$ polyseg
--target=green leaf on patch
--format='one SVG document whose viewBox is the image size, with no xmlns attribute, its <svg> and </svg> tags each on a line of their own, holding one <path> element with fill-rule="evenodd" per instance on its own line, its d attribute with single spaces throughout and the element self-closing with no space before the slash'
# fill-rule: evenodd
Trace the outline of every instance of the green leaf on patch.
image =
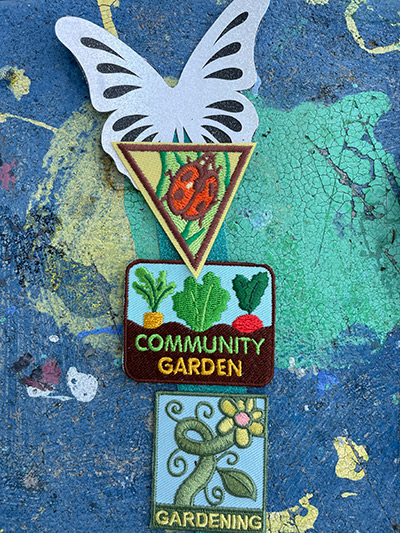
<svg viewBox="0 0 400 533">
<path fill-rule="evenodd" d="M 191 276 L 185 279 L 184 284 L 184 290 L 175 294 L 172 298 L 174 303 L 173 308 L 179 318 L 185 321 L 188 326 L 194 331 L 204 331 L 212 326 L 213 323 L 220 319 L 221 313 L 226 310 L 228 301 L 230 298 L 229 292 L 221 287 L 221 279 L 211 272 L 208 272 L 203 279 L 203 284 L 199 283 Z"/>
<path fill-rule="evenodd" d="M 244 310 L 249 314 L 250 314 L 257 308 L 261 301 L 261 299 L 264 294 L 269 282 L 269 277 L 267 272 L 261 272 L 252 276 L 250 280 L 242 275 L 236 275 L 233 281 L 233 287 L 239 301 L 239 307 Z"/>
<path fill-rule="evenodd" d="M 151 273 L 144 267 L 140 267 L 136 269 L 135 273 L 141 283 L 135 282 L 137 281 L 132 282 L 132 288 L 145 299 L 148 304 L 150 310 L 153 312 L 157 311 L 162 300 L 174 292 L 176 285 L 174 282 L 167 284 L 166 277 L 166 271 L 161 271 L 157 279 L 155 279 Z"/>
<path fill-rule="evenodd" d="M 220 476 L 226 492 L 235 497 L 244 498 L 249 498 L 256 502 L 257 496 L 257 490 L 254 482 L 248 474 L 240 470 L 229 468 L 217 468 L 217 471 Z"/>
</svg>

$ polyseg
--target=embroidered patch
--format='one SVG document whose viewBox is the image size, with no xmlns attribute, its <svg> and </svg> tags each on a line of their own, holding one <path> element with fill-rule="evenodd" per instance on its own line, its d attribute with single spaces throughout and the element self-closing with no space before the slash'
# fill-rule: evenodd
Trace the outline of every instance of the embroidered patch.
<svg viewBox="0 0 400 533">
<path fill-rule="evenodd" d="M 158 392 L 156 398 L 153 467 L 153 490 L 151 527 L 155 529 L 201 531 L 216 531 L 230 533 L 246 531 L 266 532 L 266 474 L 267 452 L 267 422 L 268 398 L 264 395 L 213 394 Z"/>
<path fill-rule="evenodd" d="M 205 262 L 232 201 L 254 149 L 255 144 L 208 144 L 114 143 L 114 147 L 132 178 L 180 255 L 194 276 L 198 276 Z"/>
<path fill-rule="evenodd" d="M 207 262 L 198 280 L 191 276 L 183 263 L 175 261 L 152 261 L 138 260 L 128 266 L 126 277 L 125 324 L 124 331 L 124 368 L 127 375 L 136 381 L 220 385 L 263 386 L 269 383 L 273 377 L 274 358 L 275 289 L 273 272 L 268 266 L 239 263 Z"/>
</svg>

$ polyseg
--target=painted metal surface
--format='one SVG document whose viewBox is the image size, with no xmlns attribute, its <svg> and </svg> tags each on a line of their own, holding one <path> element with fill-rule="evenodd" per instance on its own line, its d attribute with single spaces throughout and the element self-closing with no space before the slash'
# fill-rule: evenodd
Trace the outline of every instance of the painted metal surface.
<svg viewBox="0 0 400 533">
<path fill-rule="evenodd" d="M 270 396 L 269 433 L 268 505 L 270 532 L 387 532 L 399 530 L 399 287 L 399 103 L 400 31 L 397 1 L 274 0 L 257 36 L 256 59 L 260 80 L 250 95 L 260 117 L 256 151 L 224 225 L 229 259 L 271 264 L 277 276 L 277 367 L 273 383 L 261 390 Z M 0 531 L 149 531 L 153 397 L 156 389 L 174 390 L 174 386 L 136 384 L 125 377 L 120 367 L 124 268 L 134 258 L 167 257 L 166 246 L 145 203 L 115 169 L 100 147 L 99 138 L 104 118 L 90 107 L 87 88 L 75 61 L 55 38 L 54 23 L 62 15 L 81 16 L 106 27 L 128 43 L 173 83 L 204 31 L 228 3 L 223 0 L 197 0 L 189 4 L 173 0 L 125 2 L 65 1 L 1 2 L 0 129 L 0 326 L 2 418 L 1 447 Z"/>
</svg>

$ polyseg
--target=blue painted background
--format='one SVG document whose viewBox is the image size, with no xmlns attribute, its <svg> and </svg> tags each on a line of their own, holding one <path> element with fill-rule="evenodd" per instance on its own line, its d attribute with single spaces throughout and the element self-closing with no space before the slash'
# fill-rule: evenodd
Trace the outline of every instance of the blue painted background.
<svg viewBox="0 0 400 533">
<path fill-rule="evenodd" d="M 75 332 L 59 315 L 40 311 L 35 303 L 43 290 L 58 292 L 72 314 L 94 318 L 107 312 L 110 284 L 96 267 L 72 260 L 66 248 L 62 254 L 52 240 L 59 227 L 57 196 L 51 195 L 45 208 L 28 207 L 49 169 L 42 163 L 53 141 L 53 131 L 10 116 L 26 117 L 59 129 L 88 99 L 88 92 L 77 63 L 56 39 L 53 30 L 56 19 L 64 15 L 80 16 L 102 25 L 96 1 L 1 1 L 0 6 L 1 65 L 24 69 L 31 82 L 29 93 L 17 100 L 5 79 L 0 80 L 0 166 L 16 161 L 11 186 L 0 188 L 0 390 L 2 401 L 0 439 L 0 532 L 29 531 L 125 531 L 141 533 L 149 531 L 153 395 L 158 386 L 134 383 L 124 376 L 119 364 L 122 316 L 99 325 L 91 334 Z M 273 382 L 260 391 L 270 396 L 269 429 L 268 511 L 281 512 L 298 504 L 306 493 L 313 494 L 310 503 L 318 509 L 318 518 L 312 523 L 316 533 L 382 533 L 400 530 L 399 435 L 399 384 L 400 315 L 390 317 L 392 326 L 381 336 L 366 323 L 351 323 L 338 334 L 325 335 L 324 358 L 308 354 L 298 338 L 296 351 L 278 353 L 278 362 L 310 356 L 317 362 L 304 368 L 283 362 L 278 365 Z M 400 50 L 374 55 L 359 47 L 347 28 L 344 13 L 350 1 L 331 0 L 323 6 L 304 0 L 274 0 L 258 32 L 256 61 L 261 83 L 257 93 L 264 107 L 289 112 L 304 102 L 330 106 L 347 96 L 369 91 L 383 92 L 391 104 L 374 129 L 375 137 L 399 167 L 399 82 Z M 120 8 L 112 8 L 113 20 L 122 39 L 143 56 L 164 76 L 177 77 L 193 48 L 224 6 L 225 1 L 197 0 L 186 4 L 176 0 L 120 2 Z M 64 377 L 71 366 L 97 377 L 98 393 L 90 403 L 30 397 L 20 379 L 54 357 L 63 373 L 55 394 L 71 396 Z M 369 10 L 361 6 L 356 19 L 369 49 L 399 41 L 398 1 L 368 1 Z M 333 442 L 339 435 L 365 447 L 370 459 L 356 468 L 365 470 L 365 478 L 355 481 L 334 474 L 338 458 Z M 139 257 L 146 258 L 143 251 L 154 236 L 146 236 L 149 225 L 132 234 Z M 11 367 L 25 352 L 34 356 L 28 370 L 17 372 Z M 242 261 L 240 244 L 228 239 L 228 253 Z M 394 295 L 399 292 L 398 264 L 394 258 L 397 275 L 390 279 Z M 58 267 L 51 271 L 63 281 L 58 287 L 48 270 L 54 256 Z M 283 524 L 274 533 L 306 530 Z M 78 139 L 82 146 L 94 134 L 90 128 Z M 103 335 L 110 339 L 110 348 L 95 342 Z M 392 188 L 399 200 L 399 182 L 393 178 Z M 62 196 L 62 182 L 55 182 L 54 191 Z M 95 112 L 94 129 L 104 120 Z M 69 167 L 61 163 L 59 173 L 68 173 Z M 298 316 L 289 327 L 300 329 Z M 399 225 L 394 227 L 393 239 L 398 239 Z M 307 515 L 301 506 L 294 514 Z M 59 342 L 48 339 L 57 334 Z M 364 277 L 361 269 L 354 276 Z"/>
</svg>

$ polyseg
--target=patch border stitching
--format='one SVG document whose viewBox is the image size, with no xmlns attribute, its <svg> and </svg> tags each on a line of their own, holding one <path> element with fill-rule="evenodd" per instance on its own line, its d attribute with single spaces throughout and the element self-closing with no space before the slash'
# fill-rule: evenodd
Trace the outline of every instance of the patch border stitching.
<svg viewBox="0 0 400 533">
<path fill-rule="evenodd" d="M 263 507 L 261 511 L 253 509 L 240 508 L 240 511 L 247 512 L 245 511 L 255 512 L 262 514 L 263 520 L 262 528 L 258 531 L 261 533 L 266 533 L 267 522 L 267 486 L 268 474 L 267 470 L 268 466 L 268 432 L 269 410 L 269 396 L 266 394 L 228 393 L 230 392 L 219 393 L 196 391 L 185 392 L 183 391 L 155 391 L 154 408 L 153 439 L 152 478 L 151 511 L 150 529 L 160 530 L 160 525 L 155 522 L 155 509 L 158 502 L 155 502 L 156 486 L 157 452 L 158 421 L 159 409 L 159 396 L 169 396 L 173 397 L 184 396 L 192 396 L 215 397 L 220 398 L 224 397 L 229 398 L 262 398 L 264 401 L 266 417 L 265 425 L 263 471 Z M 162 528 L 169 531 L 193 531 L 193 526 L 178 529 L 174 526 L 162 525 Z M 213 528 L 213 531 L 218 531 L 221 533 L 240 533 L 241 530 L 236 529 L 221 529 Z M 195 506 L 196 511 L 208 513 L 212 507 L 207 507 Z M 204 529 L 197 525 L 196 528 L 202 531 L 211 533 L 211 529 Z M 174 504 L 159 504 L 172 509 L 174 508 Z M 222 507 L 218 510 L 234 510 Z"/>
<path fill-rule="evenodd" d="M 275 276 L 274 272 L 269 265 L 243 262 L 233 262 L 211 261 L 204 262 L 208 265 L 226 266 L 224 265 L 234 266 L 263 267 L 270 273 L 272 282 L 272 291 L 271 295 L 272 301 L 272 324 L 271 324 L 273 336 L 272 344 L 273 354 L 273 362 L 271 374 L 271 378 L 262 384 L 249 382 L 237 384 L 223 384 L 219 381 L 188 382 L 175 380 L 171 382 L 167 377 L 162 381 L 155 379 L 149 380 L 141 379 L 137 379 L 131 376 L 127 371 L 126 364 L 127 342 L 127 327 L 128 319 L 127 315 L 128 307 L 128 297 L 129 289 L 128 285 L 130 269 L 136 265 L 141 263 L 150 264 L 176 264 L 185 265 L 184 261 L 172 260 L 155 260 L 137 259 L 128 265 L 125 272 L 125 290 L 124 313 L 124 335 L 122 361 L 122 366 L 125 373 L 129 378 L 138 383 L 152 383 L 167 384 L 219 386 L 245 387 L 263 387 L 267 385 L 273 380 L 275 365 L 275 320 L 276 322 Z"/>
<path fill-rule="evenodd" d="M 113 146 L 122 162 L 127 161 L 130 165 L 127 169 L 152 212 L 166 233 L 174 246 L 193 275 L 197 278 L 206 261 L 225 218 L 256 147 L 256 143 L 214 144 L 202 143 L 147 143 L 113 142 Z M 210 152 L 240 152 L 239 161 L 231 177 L 231 181 L 211 224 L 198 252 L 194 256 L 174 224 L 169 223 L 170 217 L 152 188 L 148 185 L 148 181 L 128 151 L 138 149 L 143 152 L 150 151 L 159 153 L 164 146 L 168 152 L 172 150 L 182 152 L 204 151 L 208 146 Z M 144 180 L 138 178 L 144 176 Z M 160 208 L 156 205 L 160 203 Z"/>
</svg>

